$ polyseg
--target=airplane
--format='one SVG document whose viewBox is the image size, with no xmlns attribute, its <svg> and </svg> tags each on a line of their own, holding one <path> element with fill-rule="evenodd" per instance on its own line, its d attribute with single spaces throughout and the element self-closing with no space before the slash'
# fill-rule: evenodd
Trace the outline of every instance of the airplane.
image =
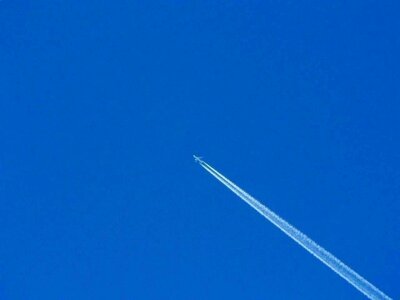
<svg viewBox="0 0 400 300">
<path fill-rule="evenodd" d="M 197 162 L 201 163 L 202 161 L 202 157 L 201 157 L 194 155 L 193 156 L 195 160 L 195 162 Z"/>
</svg>

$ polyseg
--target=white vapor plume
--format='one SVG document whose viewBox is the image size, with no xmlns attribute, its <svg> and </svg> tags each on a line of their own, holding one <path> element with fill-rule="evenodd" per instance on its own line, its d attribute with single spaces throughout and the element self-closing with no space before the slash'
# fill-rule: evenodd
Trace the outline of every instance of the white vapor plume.
<svg viewBox="0 0 400 300">
<path fill-rule="evenodd" d="M 258 201 L 220 173 L 208 164 L 198 157 L 194 156 L 196 161 L 206 170 L 228 188 L 262 215 L 310 253 L 348 282 L 370 299 L 392 299 L 385 294 L 341 261 L 301 232 Z"/>
</svg>

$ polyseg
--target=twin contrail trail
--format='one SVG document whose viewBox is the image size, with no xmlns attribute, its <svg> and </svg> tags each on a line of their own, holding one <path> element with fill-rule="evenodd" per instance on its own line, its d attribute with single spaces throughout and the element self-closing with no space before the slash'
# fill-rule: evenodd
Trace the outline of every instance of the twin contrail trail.
<svg viewBox="0 0 400 300">
<path fill-rule="evenodd" d="M 197 156 L 194 156 L 196 162 L 197 162 L 207 171 L 233 192 L 257 211 L 281 230 L 296 242 L 313 255 L 370 299 L 392 299 L 341 261 L 301 232 L 258 201 L 239 187 Z"/>
</svg>

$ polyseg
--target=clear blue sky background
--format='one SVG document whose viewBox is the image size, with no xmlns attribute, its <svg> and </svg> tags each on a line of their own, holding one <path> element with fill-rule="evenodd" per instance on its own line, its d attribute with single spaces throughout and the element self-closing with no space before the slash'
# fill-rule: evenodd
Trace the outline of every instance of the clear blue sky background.
<svg viewBox="0 0 400 300">
<path fill-rule="evenodd" d="M 297 245 L 230 192 L 193 162 L 192 154 L 202 154 L 208 162 L 340 258 L 392 297 L 400 298 L 400 218 L 400 120 L 400 5 L 395 1 L 168 1 L 16 1 L 2 0 L 0 6 L 0 299 L 364 299 L 361 294 Z"/>
</svg>

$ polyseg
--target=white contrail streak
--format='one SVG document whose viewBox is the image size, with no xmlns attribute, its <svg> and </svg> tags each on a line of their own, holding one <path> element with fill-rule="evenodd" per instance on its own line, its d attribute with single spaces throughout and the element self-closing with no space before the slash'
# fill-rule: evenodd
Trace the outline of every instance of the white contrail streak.
<svg viewBox="0 0 400 300">
<path fill-rule="evenodd" d="M 290 237 L 296 242 L 313 255 L 366 296 L 371 299 L 392 299 L 337 258 L 287 222 L 261 203 L 224 176 L 200 158 L 194 156 L 196 161 L 206 170 L 228 188 L 262 215 Z"/>
</svg>

